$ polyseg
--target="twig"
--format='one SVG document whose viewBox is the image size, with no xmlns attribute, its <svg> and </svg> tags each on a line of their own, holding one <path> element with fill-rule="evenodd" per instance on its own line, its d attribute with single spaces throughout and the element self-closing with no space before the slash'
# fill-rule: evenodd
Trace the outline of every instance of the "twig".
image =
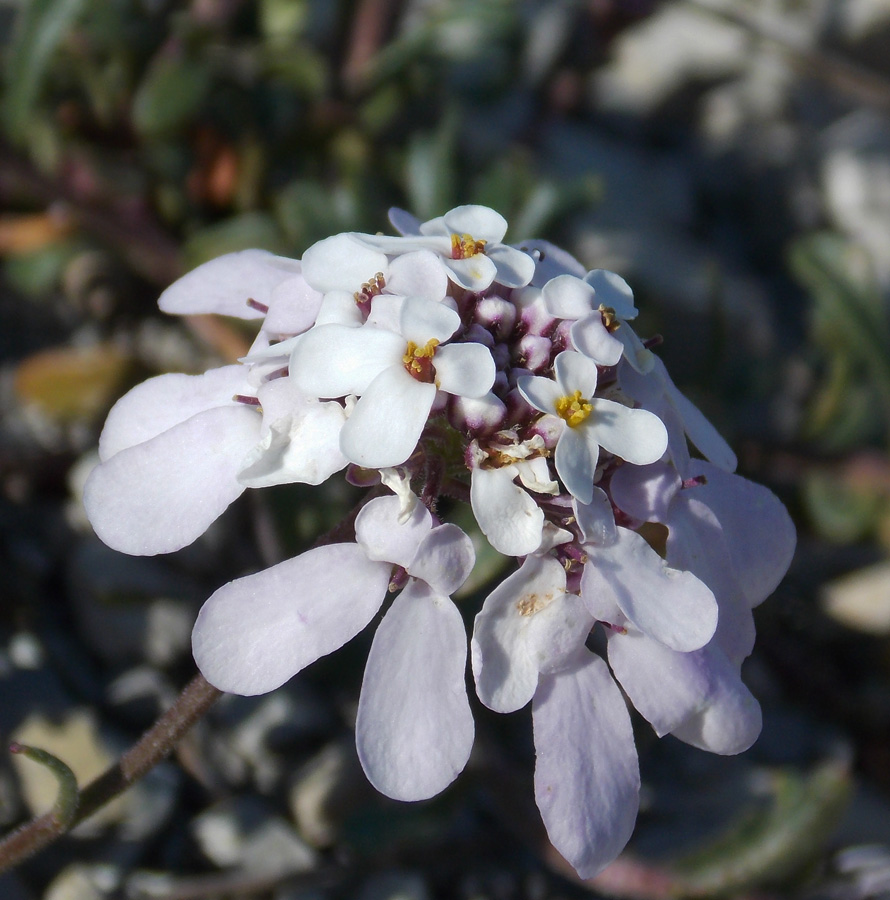
<svg viewBox="0 0 890 900">
<path fill-rule="evenodd" d="M 54 811 L 38 817 L 22 826 L 0 842 L 0 872 L 8 870 L 47 845 L 88 817 L 130 787 L 169 754 L 178 740 L 204 715 L 221 695 L 220 691 L 213 687 L 199 674 L 187 685 L 173 705 L 120 760 L 81 791 L 77 811 L 67 823 L 60 820 Z"/>
</svg>

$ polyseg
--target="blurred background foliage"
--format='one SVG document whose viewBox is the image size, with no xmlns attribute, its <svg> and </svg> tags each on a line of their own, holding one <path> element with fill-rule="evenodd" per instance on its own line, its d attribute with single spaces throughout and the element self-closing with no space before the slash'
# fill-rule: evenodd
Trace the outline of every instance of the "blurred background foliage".
<svg viewBox="0 0 890 900">
<path fill-rule="evenodd" d="M 426 219 L 465 202 L 489 204 L 507 216 L 511 239 L 546 237 L 572 251 L 587 266 L 619 270 L 636 289 L 642 331 L 664 335 L 663 353 L 675 378 L 734 443 L 743 474 L 770 485 L 790 507 L 802 534 L 798 559 L 779 595 L 760 611 L 760 639 L 748 676 L 766 711 L 764 737 L 743 760 L 713 760 L 640 731 L 647 794 L 631 857 L 594 886 L 579 886 L 546 848 L 517 795 L 530 797 L 528 723 L 480 721 L 479 758 L 454 792 L 430 805 L 402 807 L 370 799 L 343 755 L 364 644 L 345 651 L 277 700 L 231 702 L 180 758 L 199 791 L 162 778 L 151 789 L 170 801 L 142 830 L 62 850 L 2 887 L 10 897 L 112 897 L 135 868 L 127 896 L 212 896 L 216 883 L 153 882 L 148 869 L 177 873 L 247 865 L 250 828 L 290 809 L 287 828 L 335 860 L 359 859 L 381 878 L 406 865 L 423 872 L 420 883 L 395 881 L 404 896 L 581 896 L 591 889 L 634 897 L 705 896 L 769 889 L 809 897 L 883 897 L 890 888 L 890 477 L 890 12 L 881 0 L 474 0 L 4 0 L 0 5 L 0 410 L 0 559 L 5 575 L 0 623 L 0 732 L 47 746 L 56 738 L 31 715 L 38 709 L 63 730 L 60 754 L 81 742 L 98 758 L 97 723 L 123 740 L 147 724 L 189 672 L 188 634 L 196 605 L 222 579 L 275 560 L 322 528 L 348 498 L 294 488 L 233 510 L 229 525 L 171 561 L 120 561 L 96 545 L 70 496 L 81 482 L 106 411 L 129 386 L 158 371 L 197 371 L 242 356 L 251 340 L 243 323 L 198 317 L 172 322 L 155 310 L 158 291 L 188 269 L 223 252 L 256 246 L 297 257 L 314 241 L 340 230 L 387 230 L 386 210 L 396 204 Z M 229 808 L 224 828 L 241 829 L 241 857 L 213 848 L 196 811 L 210 801 L 239 803 L 253 790 L 250 809 Z M 37 802 L 4 762 L 0 767 L 0 823 L 11 826 Z M 283 874 L 228 884 L 235 896 L 310 897 Z"/>
</svg>

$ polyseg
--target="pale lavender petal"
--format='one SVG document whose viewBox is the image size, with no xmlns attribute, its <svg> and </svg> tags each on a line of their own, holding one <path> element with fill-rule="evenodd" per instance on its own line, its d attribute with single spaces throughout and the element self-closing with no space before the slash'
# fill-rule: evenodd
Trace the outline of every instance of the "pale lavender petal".
<svg viewBox="0 0 890 900">
<path fill-rule="evenodd" d="M 622 355 L 624 348 L 624 344 L 610 333 L 603 323 L 602 316 L 598 311 L 579 320 L 572 325 L 570 332 L 572 343 L 576 350 L 602 366 L 616 366 Z"/>
<path fill-rule="evenodd" d="M 268 334 L 294 335 L 303 333 L 314 325 L 323 300 L 323 294 L 310 287 L 301 273 L 286 279 L 277 285 L 272 292 L 268 312 L 263 323 L 263 328 Z"/>
<path fill-rule="evenodd" d="M 448 598 L 434 593 L 425 583 L 413 582 L 395 599 L 376 632 L 366 666 L 356 721 L 356 740 L 360 762 L 371 783 L 384 794 L 400 801 L 424 800 L 441 792 L 464 769 L 473 744 L 474 726 L 465 688 L 466 636 L 460 612 Z"/>
<path fill-rule="evenodd" d="M 192 633 L 194 659 L 205 678 L 220 690 L 245 695 L 263 694 L 276 688 L 317 659 L 338 649 L 366 626 L 383 603 L 390 576 L 390 565 L 369 560 L 358 545 L 350 543 L 322 546 L 260 572 L 232 581 L 217 590 L 203 605 Z"/>
<path fill-rule="evenodd" d="M 584 427 L 572 428 L 567 426 L 559 438 L 554 456 L 556 471 L 568 491 L 583 505 L 592 502 L 593 488 L 593 481 L 597 460 L 597 447 L 595 441 L 588 440 L 590 433 Z"/>
<path fill-rule="evenodd" d="M 611 496 L 618 508 L 634 518 L 644 521 L 667 523 L 669 507 L 681 485 L 681 480 L 674 467 L 667 463 L 659 462 L 645 466 L 624 465 L 613 474 L 610 484 Z"/>
<path fill-rule="evenodd" d="M 667 449 L 667 431 L 662 421 L 654 414 L 642 409 L 630 409 L 618 403 L 603 399 L 592 399 L 593 412 L 586 422 L 595 429 L 597 441 L 603 448 L 628 462 L 638 465 L 644 465 L 658 461 Z"/>
<path fill-rule="evenodd" d="M 564 668 L 583 646 L 595 622 L 579 596 L 572 593 L 564 593 L 553 602 L 538 610 L 529 617 L 526 640 L 529 655 L 541 673 L 553 673 Z"/>
<path fill-rule="evenodd" d="M 170 373 L 154 377 L 136 386 L 115 403 L 108 415 L 99 440 L 99 457 L 105 462 L 120 451 L 148 440 L 200 412 L 217 407 L 238 405 L 233 396 L 246 389 L 246 367 L 238 364 L 209 370 L 201 375 Z"/>
<path fill-rule="evenodd" d="M 718 607 L 711 589 L 690 572 L 673 569 L 635 532 L 619 526 L 617 542 L 607 547 L 586 547 L 588 558 L 584 574 L 584 590 L 614 595 L 622 611 L 639 630 L 672 649 L 687 652 L 704 646 L 714 634 L 717 625 Z"/>
<path fill-rule="evenodd" d="M 175 551 L 193 542 L 245 489 L 235 478 L 244 458 L 259 439 L 260 416 L 253 408 L 237 405 L 205 410 L 147 441 L 120 451 L 94 469 L 84 487 L 84 503 L 88 517 L 98 536 L 113 549 L 135 555 L 151 555 Z"/>
<path fill-rule="evenodd" d="M 408 568 L 409 574 L 429 584 L 436 593 L 447 596 L 453 594 L 466 580 L 472 570 L 475 560 L 475 551 L 471 540 L 457 525 L 446 523 L 435 528 L 425 536 Z"/>
<path fill-rule="evenodd" d="M 565 591 L 565 570 L 554 558 L 528 557 L 519 570 L 503 581 L 486 599 L 480 612 L 476 617 L 471 645 L 473 670 L 479 699 L 489 708 L 504 713 L 515 711 L 523 706 L 532 698 L 538 682 L 539 666 L 547 661 L 532 656 L 527 634 L 531 618 L 549 605 L 559 601 Z"/>
<path fill-rule="evenodd" d="M 265 312 L 247 305 L 247 300 L 252 299 L 267 307 L 271 303 L 272 292 L 277 285 L 300 271 L 300 263 L 259 249 L 248 249 L 242 251 L 226 254 L 201 265 L 180 278 L 164 291 L 157 302 L 161 310 L 168 313 L 185 315 L 213 313 L 247 319 L 262 318 Z"/>
<path fill-rule="evenodd" d="M 513 244 L 516 248 L 531 255 L 536 261 L 535 272 L 531 283 L 536 287 L 542 287 L 553 278 L 566 274 L 583 277 L 585 273 L 584 266 L 566 251 L 547 241 L 536 239 Z"/>
<path fill-rule="evenodd" d="M 474 515 L 482 531 L 493 547 L 504 555 L 520 557 L 535 551 L 541 543 L 544 518 L 541 508 L 525 490 L 513 482 L 519 471 L 514 465 L 497 469 L 474 468 L 471 477 L 471 503 Z"/>
<path fill-rule="evenodd" d="M 551 842 L 583 879 L 592 878 L 617 857 L 631 836 L 638 811 L 640 782 L 638 763 L 630 719 L 622 696 L 602 659 L 584 650 L 573 668 L 554 675 L 543 675 L 532 705 L 536 754 L 535 797 Z"/>
<path fill-rule="evenodd" d="M 598 376 L 597 367 L 594 361 L 580 353 L 573 351 L 564 351 L 557 356 L 554 365 L 555 378 L 563 394 L 570 395 L 579 390 L 583 400 L 592 398 L 597 386 Z"/>
<path fill-rule="evenodd" d="M 448 274 L 441 257 L 429 250 L 422 249 L 406 253 L 396 257 L 390 264 L 385 289 L 392 294 L 424 298 L 431 301 L 440 302 L 446 295 L 448 288 Z"/>
<path fill-rule="evenodd" d="M 358 465 L 371 468 L 396 466 L 405 462 L 414 450 L 427 421 L 436 393 L 435 385 L 416 381 L 400 365 L 387 368 L 378 375 L 365 391 L 347 420 L 341 432 L 341 450 L 347 458 Z"/>
<path fill-rule="evenodd" d="M 371 280 L 379 273 L 386 273 L 388 266 L 387 258 L 383 253 L 357 241 L 349 233 L 343 233 L 319 241 L 308 248 L 302 256 L 303 275 L 310 286 L 323 294 L 332 290 L 359 291 L 363 284 Z"/>
<path fill-rule="evenodd" d="M 304 395 L 323 399 L 333 399 L 352 394 L 362 394 L 376 377 L 389 366 L 401 366 L 405 348 L 405 340 L 399 335 L 384 329 L 329 324 L 316 327 L 303 335 L 290 358 L 289 374 Z"/>
<path fill-rule="evenodd" d="M 516 288 L 528 285 L 534 275 L 535 267 L 535 262 L 533 258 L 525 253 L 508 245 L 500 244 L 496 244 L 486 248 L 486 255 L 494 264 L 496 268 L 495 280 L 504 287 Z"/>
<path fill-rule="evenodd" d="M 638 631 L 629 628 L 626 633 L 611 632 L 608 637 L 608 659 L 615 676 L 635 707 L 650 722 L 659 737 L 671 732 L 707 704 L 712 687 L 712 665 L 708 648 L 685 653 L 672 650 Z"/>
<path fill-rule="evenodd" d="M 461 235 L 468 234 L 475 240 L 484 240 L 491 243 L 501 242 L 507 230 L 507 223 L 503 216 L 488 207 L 477 205 L 464 205 L 452 209 L 443 216 L 443 222 L 449 232 Z"/>
<path fill-rule="evenodd" d="M 356 518 L 355 527 L 356 539 L 370 559 L 384 561 L 407 568 L 414 558 L 420 545 L 432 528 L 432 518 L 427 508 L 421 502 L 416 502 L 409 516 L 401 522 L 402 504 L 399 496 L 384 496 L 372 500 L 363 507 Z"/>
<path fill-rule="evenodd" d="M 420 234 L 420 229 L 421 221 L 414 215 L 398 207 L 391 207 L 388 212 L 388 217 L 390 222 L 396 230 L 402 235 L 415 235 Z"/>
<path fill-rule="evenodd" d="M 442 390 L 448 393 L 473 399 L 484 397 L 490 390 L 494 382 L 496 370 L 494 361 L 488 348 L 479 343 L 460 343 L 445 345 L 437 350 L 434 359 L 437 386 Z"/>
</svg>

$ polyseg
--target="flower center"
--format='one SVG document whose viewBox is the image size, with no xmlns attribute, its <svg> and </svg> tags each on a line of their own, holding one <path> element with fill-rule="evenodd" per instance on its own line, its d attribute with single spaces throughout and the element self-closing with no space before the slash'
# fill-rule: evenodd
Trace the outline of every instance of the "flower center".
<svg viewBox="0 0 890 900">
<path fill-rule="evenodd" d="M 460 234 L 451 233 L 451 258 L 456 260 L 469 258 L 484 252 L 487 240 L 475 240 L 468 234 Z"/>
<path fill-rule="evenodd" d="M 381 293 L 386 284 L 384 274 L 378 271 L 372 279 L 362 284 L 360 290 L 354 293 L 354 298 L 357 304 L 370 303 L 371 299 Z"/>
<path fill-rule="evenodd" d="M 403 363 L 409 375 L 421 382 L 428 383 L 434 383 L 434 376 L 435 372 L 432 362 L 439 340 L 432 338 L 424 346 L 420 347 L 413 342 L 408 342 L 403 359 Z"/>
<path fill-rule="evenodd" d="M 572 395 L 564 395 L 556 400 L 556 412 L 572 428 L 576 427 L 585 421 L 592 412 L 592 404 L 587 400 L 583 399 L 580 390 L 576 390 Z"/>
<path fill-rule="evenodd" d="M 599 308 L 605 328 L 611 333 L 617 330 L 620 326 L 620 322 L 617 317 L 615 309 L 601 304 Z"/>
</svg>

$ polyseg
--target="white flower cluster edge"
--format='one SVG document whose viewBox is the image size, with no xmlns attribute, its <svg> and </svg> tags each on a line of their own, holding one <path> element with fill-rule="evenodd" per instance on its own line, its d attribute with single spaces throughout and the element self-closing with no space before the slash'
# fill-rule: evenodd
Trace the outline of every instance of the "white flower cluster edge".
<svg viewBox="0 0 890 900">
<path fill-rule="evenodd" d="M 259 320 L 259 333 L 247 358 L 200 375 L 163 374 L 132 389 L 110 412 L 99 442 L 100 462 L 86 484 L 83 501 L 96 533 L 111 547 L 137 556 L 173 552 L 193 542 L 246 489 L 289 483 L 320 484 L 342 470 L 353 484 L 380 486 L 355 519 L 354 540 L 326 544 L 220 587 L 204 604 L 193 631 L 194 658 L 209 683 L 246 696 L 271 691 L 363 630 L 396 591 L 374 635 L 361 689 L 356 726 L 358 754 L 368 778 L 381 792 L 403 801 L 430 798 L 447 787 L 467 764 L 475 733 L 466 688 L 467 634 L 453 595 L 467 579 L 476 558 L 470 537 L 437 516 L 439 496 L 468 498 L 480 529 L 495 548 L 519 564 L 484 600 L 469 645 L 476 692 L 485 706 L 506 714 L 531 703 L 536 753 L 535 795 L 551 841 L 583 878 L 594 876 L 618 855 L 633 832 L 641 780 L 625 695 L 655 730 L 717 754 L 735 754 L 749 747 L 761 730 L 760 707 L 739 676 L 754 640 L 752 609 L 772 592 L 790 564 L 796 535 L 784 507 L 768 490 L 735 474 L 735 455 L 699 410 L 676 389 L 663 364 L 630 325 L 637 314 L 631 290 L 617 273 L 585 269 L 566 252 L 544 241 L 504 244 L 507 222 L 490 208 L 465 205 L 425 223 L 398 209 L 390 216 L 401 236 L 342 233 L 314 244 L 299 261 L 252 249 L 220 257 L 185 275 L 162 294 L 160 308 L 172 314 L 212 313 Z M 587 648 L 594 629 L 604 634 L 605 657 Z M 645 537 L 666 535 L 657 551 Z"/>
</svg>

